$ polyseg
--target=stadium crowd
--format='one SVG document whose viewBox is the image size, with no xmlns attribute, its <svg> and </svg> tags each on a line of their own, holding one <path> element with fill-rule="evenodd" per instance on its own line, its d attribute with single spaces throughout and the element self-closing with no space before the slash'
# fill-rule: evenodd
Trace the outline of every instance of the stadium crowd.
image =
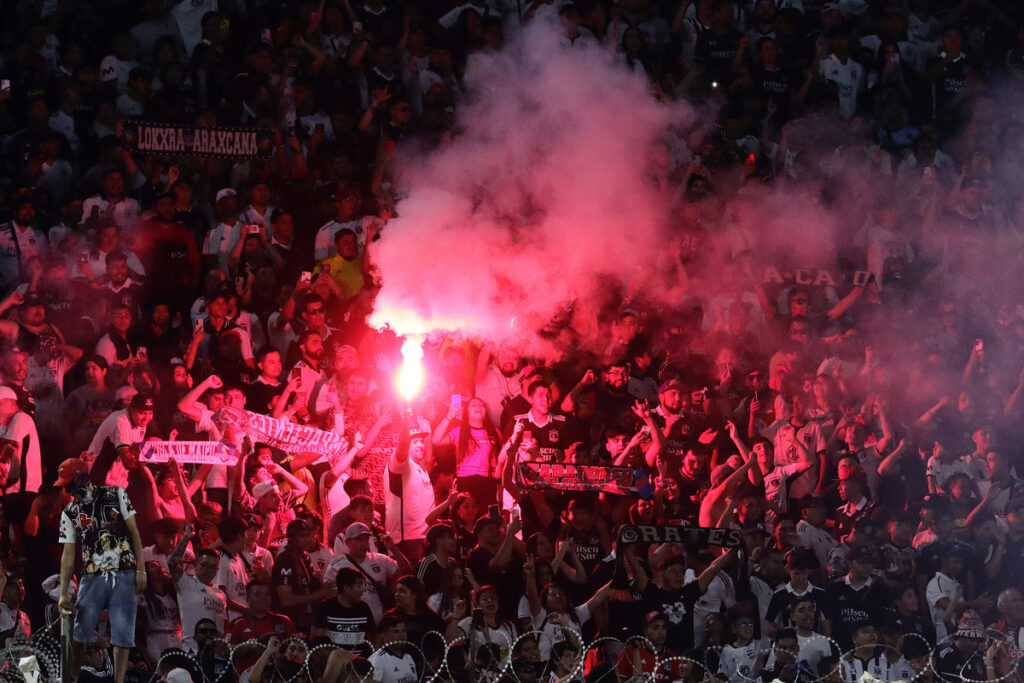
<svg viewBox="0 0 1024 683">
<path fill-rule="evenodd" d="M 1024 640 L 1024 308 L 1021 297 L 1024 209 L 1020 83 L 1024 78 L 1024 6 L 1011 0 L 531 0 L 409 0 L 11 0 L 0 28 L 0 195 L 10 211 L 0 229 L 0 487 L 0 639 L 30 643 L 72 610 L 77 681 L 597 681 L 859 681 L 1020 681 Z M 540 331 L 558 353 L 530 358 L 514 347 L 438 332 L 424 341 L 426 384 L 410 402 L 392 388 L 402 340 L 367 325 L 381 278 L 373 253 L 401 206 L 400 151 L 448 144 L 456 134 L 467 66 L 536 20 L 557 25 L 563 50 L 602 50 L 649 82 L 653 96 L 711 111 L 701 134 L 649 149 L 651 179 L 668 198 L 680 286 L 674 299 L 615 294 L 596 316 L 601 333 L 584 339 L 564 314 Z M 783 198 L 798 183 L 823 207 L 843 206 L 843 230 L 825 235 L 836 255 L 830 263 L 796 263 L 732 211 L 752 196 Z M 254 159 L 137 152 L 126 132 L 139 122 L 269 130 L 267 154 Z M 223 442 L 230 462 L 152 462 L 151 442 Z M 543 464 L 626 469 L 629 481 L 570 492 L 557 486 L 567 471 Z M 340 436 L 333 448 L 279 448 L 256 424 Z M 889 189 L 868 203 L 842 199 L 861 179 Z M 677 527 L 731 530 L 734 543 L 697 531 L 660 543 Z"/>
</svg>

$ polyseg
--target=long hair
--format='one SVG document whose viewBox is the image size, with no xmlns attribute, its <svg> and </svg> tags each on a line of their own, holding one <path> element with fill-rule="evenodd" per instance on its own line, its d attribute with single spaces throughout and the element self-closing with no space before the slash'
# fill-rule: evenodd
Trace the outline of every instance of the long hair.
<svg viewBox="0 0 1024 683">
<path fill-rule="evenodd" d="M 472 437 L 468 414 L 468 404 L 474 400 L 482 400 L 477 398 L 473 398 L 468 400 L 462 411 L 459 430 L 459 437 L 456 446 L 456 463 L 460 463 L 466 456 L 472 448 L 478 448 L 482 446 Z M 501 440 L 497 430 L 485 412 L 483 420 L 483 428 L 487 434 L 489 440 L 488 459 L 489 466 L 496 462 Z"/>
<path fill-rule="evenodd" d="M 415 597 L 415 614 L 426 614 L 431 612 L 427 602 L 427 597 L 425 588 L 422 582 L 414 575 L 405 575 L 398 579 L 397 583 L 403 585 L 413 593 Z"/>
</svg>

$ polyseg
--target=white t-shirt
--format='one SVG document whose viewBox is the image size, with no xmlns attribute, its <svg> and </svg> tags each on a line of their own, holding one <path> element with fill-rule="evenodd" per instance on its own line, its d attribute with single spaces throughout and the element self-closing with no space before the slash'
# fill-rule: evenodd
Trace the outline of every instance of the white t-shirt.
<svg viewBox="0 0 1024 683">
<path fill-rule="evenodd" d="M 206 13 L 218 10 L 218 0 L 183 0 L 172 8 L 171 13 L 175 20 L 183 43 L 185 47 L 185 54 L 190 57 L 195 47 L 202 40 L 202 18 Z"/>
<path fill-rule="evenodd" d="M 548 611 L 542 607 L 540 612 L 536 615 L 528 614 L 534 629 L 540 632 L 538 643 L 542 660 L 550 660 L 552 647 L 555 643 L 569 639 L 564 628 L 552 622 L 548 618 Z M 570 617 L 570 628 L 580 631 L 580 627 L 591 619 L 591 615 L 586 604 L 575 608 L 575 624 Z"/>
<path fill-rule="evenodd" d="M 182 627 L 183 640 L 186 650 L 194 650 L 196 646 L 194 636 L 196 624 L 202 619 L 210 619 L 214 621 L 220 634 L 224 633 L 226 614 L 226 596 L 216 585 L 211 586 L 201 583 L 195 576 L 186 573 L 182 575 L 177 584 L 177 595 Z"/>
<path fill-rule="evenodd" d="M 796 529 L 800 536 L 804 548 L 812 550 L 815 554 L 822 566 L 827 566 L 830 553 L 839 544 L 826 530 L 813 526 L 804 520 L 800 520 L 796 525 Z"/>
<path fill-rule="evenodd" d="M 126 243 L 121 245 L 123 252 L 130 245 L 139 221 L 140 206 L 136 200 L 128 198 L 123 198 L 116 201 L 111 217 L 114 223 L 120 228 L 121 234 Z M 93 207 L 97 208 L 100 216 L 104 215 L 111 203 L 108 199 L 97 195 L 86 199 L 83 203 L 83 222 L 90 218 Z"/>
<path fill-rule="evenodd" d="M 37 493 L 42 482 L 41 458 L 40 454 L 39 439 L 35 423 L 29 415 L 19 411 L 10 420 L 7 425 L 0 433 L 0 439 L 14 441 L 21 445 L 18 449 L 18 456 L 21 460 L 20 465 L 25 474 L 25 491 Z M 10 480 L 6 489 L 6 493 L 17 493 L 20 489 L 20 482 L 21 476 L 16 480 Z"/>
<path fill-rule="evenodd" d="M 823 635 L 814 632 L 809 636 L 802 636 L 798 634 L 798 661 L 802 662 L 806 662 L 810 670 L 814 672 L 818 671 L 818 665 L 822 658 L 831 656 L 832 650 L 829 639 Z"/>
<path fill-rule="evenodd" d="M 789 503 L 788 488 L 788 481 L 799 469 L 799 463 L 791 463 L 781 466 L 777 466 L 770 472 L 763 476 L 766 500 L 770 503 L 775 503 L 781 512 L 787 512 Z"/>
<path fill-rule="evenodd" d="M 356 235 L 357 244 L 360 255 L 365 245 L 365 234 L 367 225 L 379 219 L 372 216 L 367 216 L 343 222 L 332 220 L 320 227 L 316 233 L 314 248 L 314 258 L 318 261 L 326 259 L 336 254 L 334 239 L 335 235 L 342 229 L 352 230 Z"/>
<path fill-rule="evenodd" d="M 146 428 L 132 426 L 127 408 L 112 412 L 101 424 L 89 445 L 88 452 L 97 457 L 104 446 L 105 441 L 109 440 L 115 449 L 125 446 L 130 446 L 141 443 L 145 437 Z M 114 462 L 105 479 L 105 485 L 127 487 L 128 483 L 128 471 L 118 457 Z"/>
<path fill-rule="evenodd" d="M 233 226 L 229 226 L 224 223 L 220 223 L 209 231 L 203 240 L 202 251 L 203 256 L 218 256 L 218 267 L 228 273 L 229 254 L 241 236 L 241 222 L 236 222 Z"/>
<path fill-rule="evenodd" d="M 357 566 L 350 562 L 346 555 L 337 556 L 326 568 L 324 572 L 323 583 L 327 585 L 333 584 L 340 569 L 346 567 L 357 569 L 361 568 L 364 574 L 370 576 L 380 585 L 387 587 L 390 579 L 397 571 L 398 567 L 397 562 L 388 556 L 371 552 L 367 554 L 366 558 Z M 366 580 L 362 599 L 369 606 L 374 617 L 375 623 L 379 623 L 383 612 L 382 603 L 373 584 Z"/>
<path fill-rule="evenodd" d="M 392 459 L 385 474 L 385 515 L 388 534 L 397 542 L 424 539 L 428 528 L 426 518 L 434 504 L 434 496 L 430 477 L 425 470 L 410 457 L 406 459 L 404 465 L 399 465 Z M 391 488 L 391 474 L 401 475 L 401 496 L 395 494 Z"/>
<path fill-rule="evenodd" d="M 247 606 L 246 587 L 249 577 L 245 563 L 240 554 L 233 557 L 221 550 L 221 560 L 218 572 L 214 579 L 213 583 L 222 589 L 227 597 L 239 604 Z M 239 612 L 229 609 L 227 615 L 229 623 L 243 615 Z"/>
<path fill-rule="evenodd" d="M 739 647 L 730 644 L 723 647 L 720 658 L 718 673 L 725 681 L 748 680 L 756 678 L 760 671 L 767 654 L 771 647 L 767 640 L 755 640 L 745 646 Z"/>
<path fill-rule="evenodd" d="M 775 466 L 781 466 L 799 461 L 800 457 L 795 441 L 798 436 L 802 442 L 811 453 L 815 461 L 815 465 L 803 473 L 789 481 L 788 485 L 790 497 L 794 499 L 799 499 L 816 489 L 818 477 L 817 453 L 824 451 L 826 447 L 825 440 L 817 423 L 812 421 L 797 430 L 788 422 L 781 426 L 774 436 Z"/>
<path fill-rule="evenodd" d="M 419 679 L 415 661 L 410 654 L 405 653 L 400 657 L 392 654 L 385 650 L 381 650 L 371 655 L 368 660 L 373 665 L 373 680 L 382 683 L 417 683 Z"/>
<path fill-rule="evenodd" d="M 944 619 L 945 610 L 936 604 L 943 598 L 953 599 L 959 582 L 955 579 L 937 571 L 927 585 L 926 592 L 926 599 L 932 619 L 936 634 L 936 642 L 941 642 L 949 635 Z"/>
<path fill-rule="evenodd" d="M 942 462 L 937 456 L 932 456 L 927 460 L 926 471 L 926 476 L 933 477 L 940 488 L 944 488 L 949 478 L 956 474 L 961 473 L 970 474 L 968 466 L 959 458 L 951 463 Z"/>
<path fill-rule="evenodd" d="M 475 660 L 478 649 L 483 645 L 489 643 L 496 645 L 499 649 L 500 653 L 499 667 L 504 665 L 509 655 L 516 636 L 515 630 L 511 624 L 504 622 L 497 628 L 492 628 L 485 624 L 483 629 L 472 628 L 472 617 L 466 617 L 458 623 L 459 629 L 469 637 L 470 649 L 470 657 Z"/>
<path fill-rule="evenodd" d="M 851 58 L 844 64 L 833 54 L 822 60 L 819 69 L 821 75 L 824 79 L 835 82 L 839 87 L 838 101 L 840 113 L 848 119 L 856 113 L 858 93 L 865 88 L 865 76 L 863 67 Z"/>
</svg>

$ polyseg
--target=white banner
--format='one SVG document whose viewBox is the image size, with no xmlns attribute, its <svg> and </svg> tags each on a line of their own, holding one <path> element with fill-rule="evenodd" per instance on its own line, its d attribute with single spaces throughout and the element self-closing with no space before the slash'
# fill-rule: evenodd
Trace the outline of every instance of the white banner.
<svg viewBox="0 0 1024 683">
<path fill-rule="evenodd" d="M 188 463 L 226 465 L 234 465 L 238 459 L 238 453 L 234 446 L 226 443 L 210 441 L 150 441 L 144 443 L 141 450 L 140 461 L 144 463 L 164 463 L 172 459 L 180 463 Z"/>
<path fill-rule="evenodd" d="M 253 442 L 262 442 L 293 455 L 310 452 L 323 456 L 332 456 L 347 450 L 349 444 L 343 435 L 293 423 L 248 411 L 241 411 L 224 408 L 219 413 L 221 418 L 234 425 L 235 428 L 249 435 Z"/>
</svg>

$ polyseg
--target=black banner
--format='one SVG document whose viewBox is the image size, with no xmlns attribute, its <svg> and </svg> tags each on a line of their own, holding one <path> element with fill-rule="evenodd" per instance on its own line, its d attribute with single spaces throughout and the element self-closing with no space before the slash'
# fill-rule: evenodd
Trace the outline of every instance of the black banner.
<svg viewBox="0 0 1024 683">
<path fill-rule="evenodd" d="M 521 462 L 519 466 L 520 477 L 528 487 L 538 489 L 544 488 L 567 491 L 603 491 L 620 495 L 627 495 L 638 492 L 633 478 L 635 472 L 632 468 L 591 466 L 568 464 Z"/>
<path fill-rule="evenodd" d="M 274 148 L 273 131 L 269 129 L 248 127 L 201 127 L 130 120 L 123 123 L 123 140 L 133 151 L 149 154 L 165 154 L 220 158 L 265 158 L 271 156 Z"/>
<path fill-rule="evenodd" d="M 621 543 L 685 543 L 694 544 L 703 548 L 713 545 L 730 548 L 743 546 L 743 535 L 740 530 L 666 525 L 627 525 L 620 528 L 619 539 Z"/>
</svg>

